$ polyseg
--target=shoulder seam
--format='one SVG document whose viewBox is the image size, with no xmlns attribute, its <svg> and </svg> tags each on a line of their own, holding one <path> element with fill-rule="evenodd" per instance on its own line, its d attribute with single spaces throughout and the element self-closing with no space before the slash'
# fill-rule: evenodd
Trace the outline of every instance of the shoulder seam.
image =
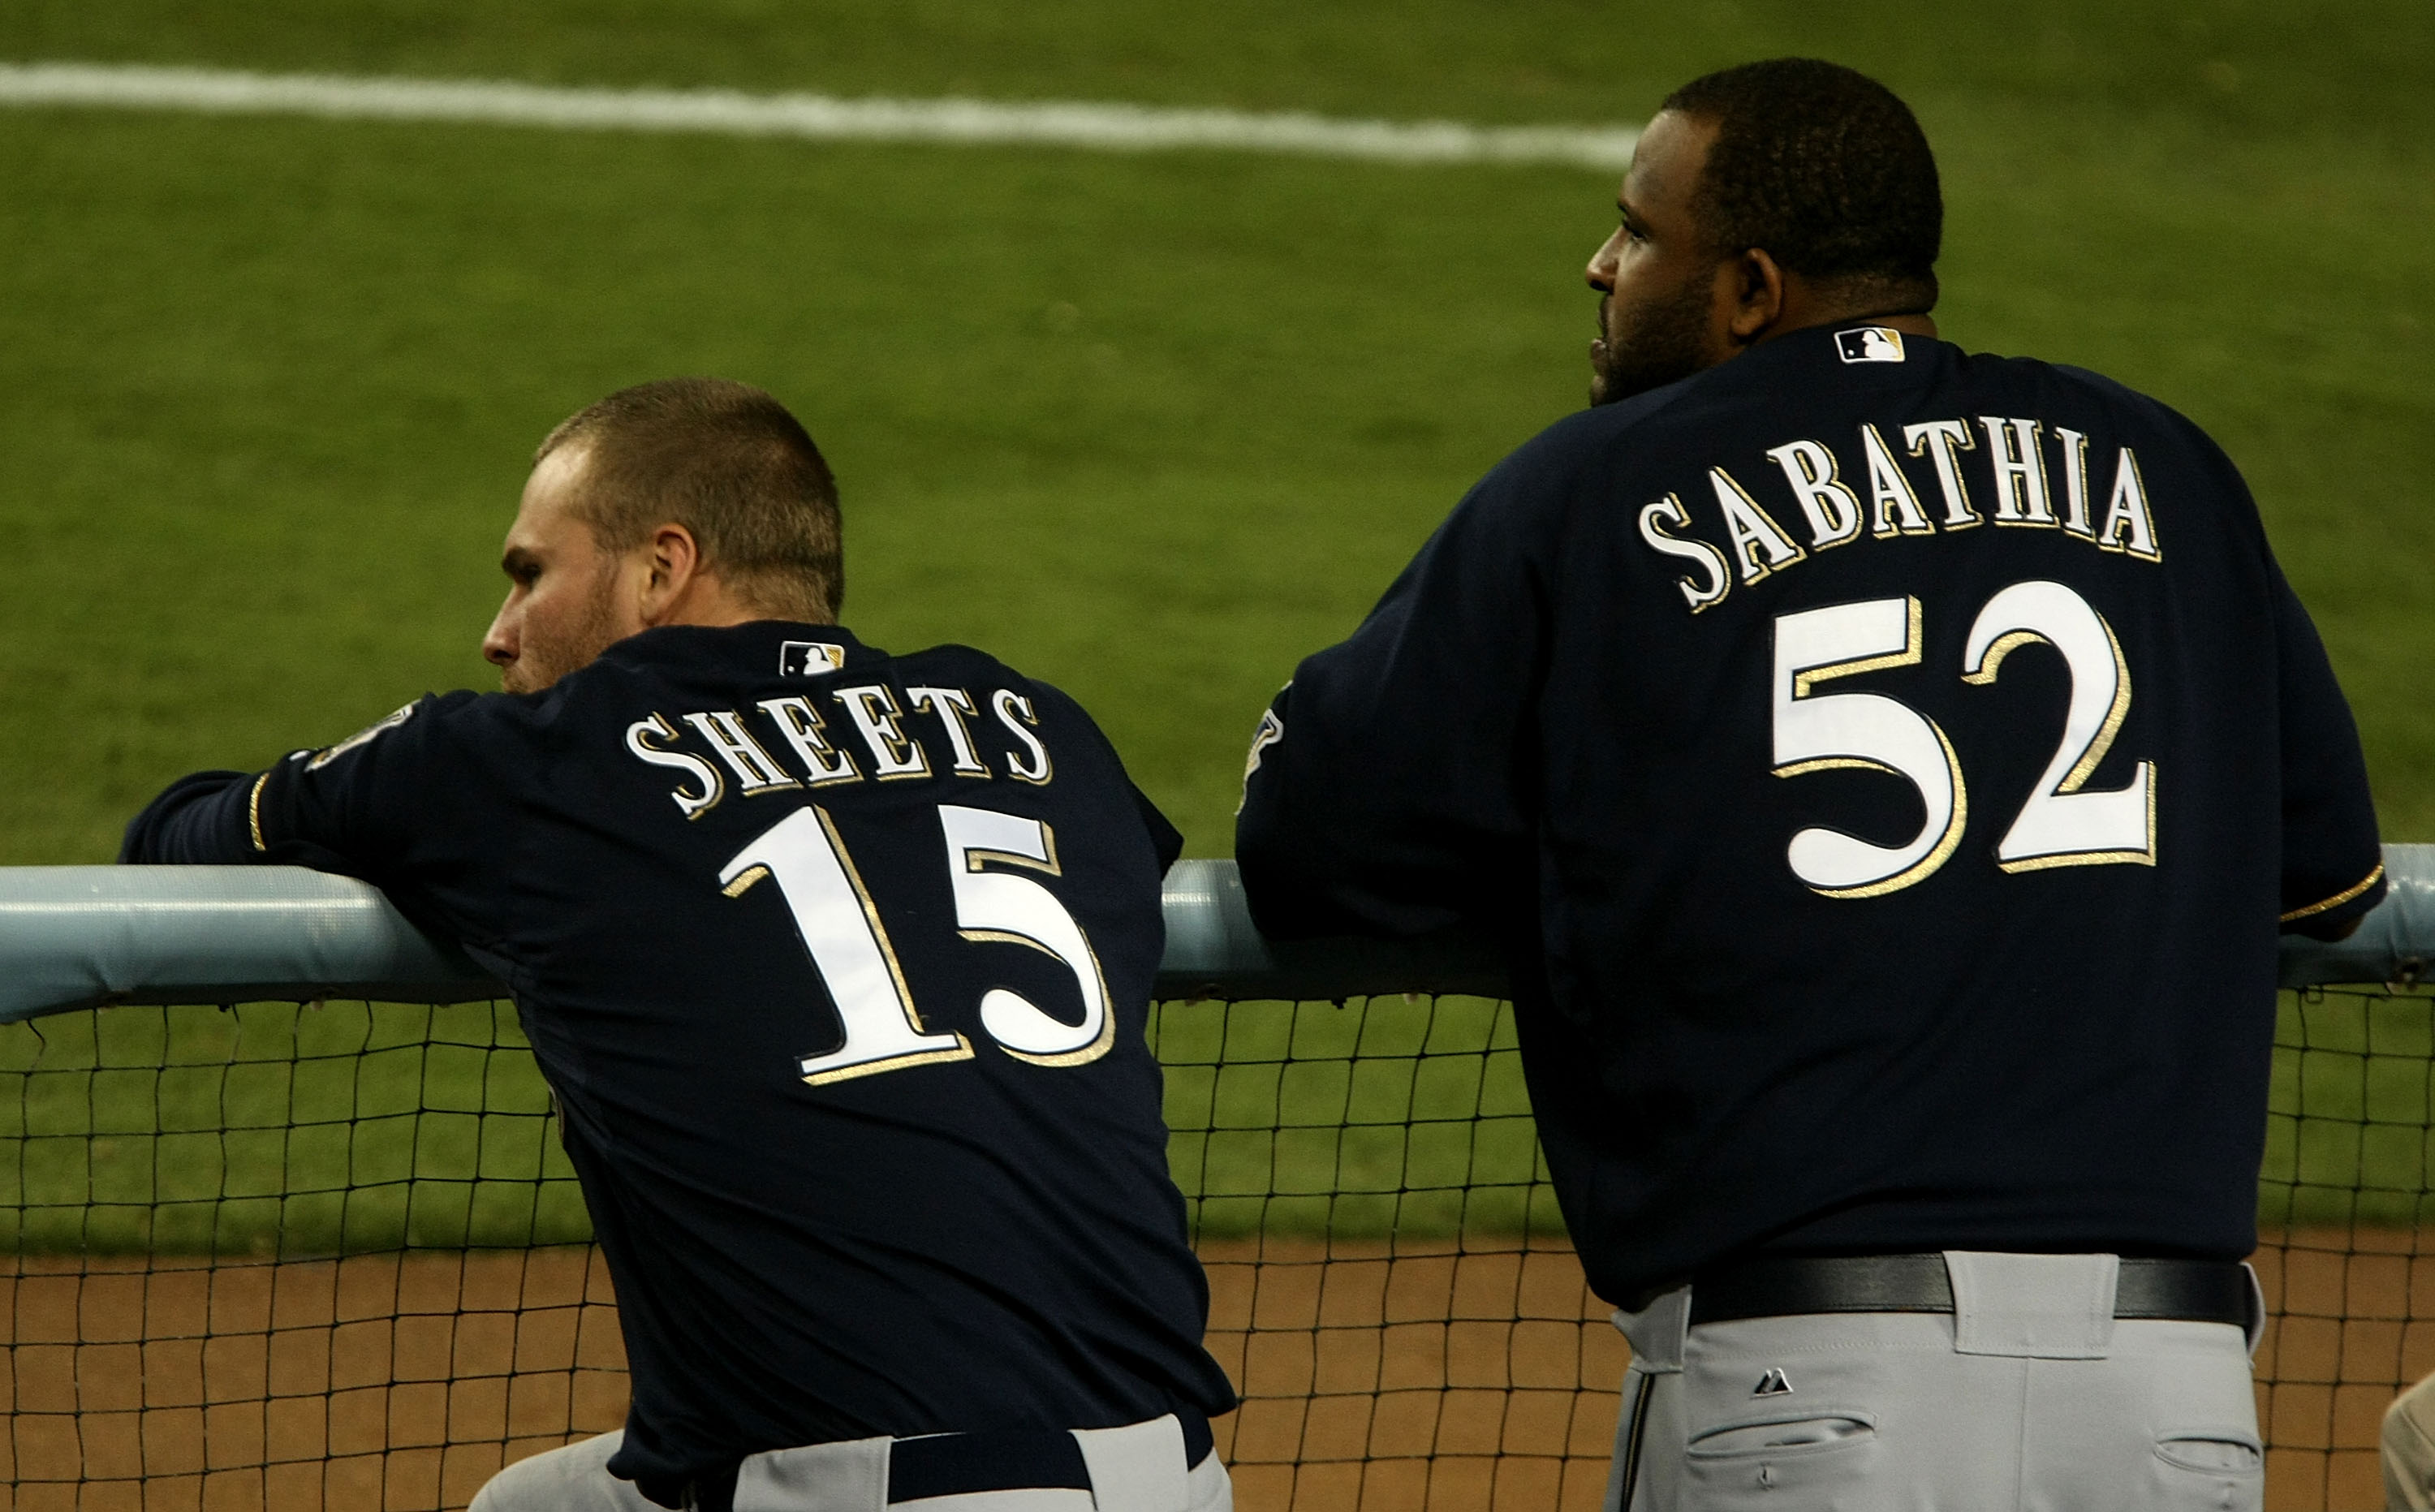
<svg viewBox="0 0 2435 1512">
<path fill-rule="evenodd" d="M 2380 861 L 2364 879 L 2356 885 L 2322 902 L 2281 914 L 2277 923 L 2288 923 L 2325 912 L 2356 900 L 2385 878 L 2385 867 Z"/>
<path fill-rule="evenodd" d="M 248 815 L 250 839 L 254 851 L 265 852 L 268 849 L 261 825 L 260 803 L 268 778 L 274 768 L 270 768 L 258 775 L 251 786 L 249 801 Z"/>
</svg>

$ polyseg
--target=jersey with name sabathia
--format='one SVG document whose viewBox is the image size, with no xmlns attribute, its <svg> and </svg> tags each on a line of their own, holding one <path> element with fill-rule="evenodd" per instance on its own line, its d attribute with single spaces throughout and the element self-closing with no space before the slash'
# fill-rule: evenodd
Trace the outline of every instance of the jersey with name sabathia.
<svg viewBox="0 0 2435 1512">
<path fill-rule="evenodd" d="M 1146 1044 L 1147 1003 L 1163 947 L 1159 877 L 1181 845 L 1078 704 L 977 651 L 953 645 L 893 658 L 834 627 L 766 623 L 645 631 L 541 695 L 429 697 L 359 738 L 219 785 L 208 812 L 179 818 L 174 789 L 130 833 L 138 860 L 287 860 L 364 876 L 423 924 L 460 941 L 512 987 L 615 1283 L 634 1396 L 617 1472 L 665 1489 L 758 1450 L 880 1435 L 1127 1424 L 1181 1408 L 1225 1412 L 1232 1390 L 1201 1346 L 1207 1294 L 1166 1164 L 1159 1069 Z"/>
<path fill-rule="evenodd" d="M 1874 328 L 1797 332 L 1676 385 L 1564 420 L 1504 461 L 1459 506 L 1352 639 L 1304 662 L 1255 743 L 1237 847 L 1253 910 L 1271 932 L 1425 932 L 1470 915 L 1509 934 L 1524 1056 L 1552 1175 L 1595 1285 L 1623 1304 L 1747 1252 L 2090 1251 L 2238 1258 L 2252 1249 L 2275 994 L 2277 927 L 2338 927 L 2381 896 L 2379 849 L 2355 729 L 2313 628 L 2276 568 L 2246 487 L 2217 446 L 2168 408 L 2094 374 Z"/>
</svg>

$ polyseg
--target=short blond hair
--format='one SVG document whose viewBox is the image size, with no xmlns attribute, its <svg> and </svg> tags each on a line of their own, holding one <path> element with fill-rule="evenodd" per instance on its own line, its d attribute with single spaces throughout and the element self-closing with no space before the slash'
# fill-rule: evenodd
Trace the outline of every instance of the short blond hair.
<svg viewBox="0 0 2435 1512">
<path fill-rule="evenodd" d="M 802 423 L 770 394 L 751 386 L 720 378 L 666 379 L 619 390 L 558 424 L 537 449 L 535 463 L 562 449 L 580 448 L 586 465 L 574 507 L 604 550 L 623 551 L 639 544 L 663 524 L 680 524 L 696 538 L 704 569 L 719 577 L 747 601 L 782 618 L 833 624 L 843 601 L 841 522 L 834 475 Z"/>
</svg>

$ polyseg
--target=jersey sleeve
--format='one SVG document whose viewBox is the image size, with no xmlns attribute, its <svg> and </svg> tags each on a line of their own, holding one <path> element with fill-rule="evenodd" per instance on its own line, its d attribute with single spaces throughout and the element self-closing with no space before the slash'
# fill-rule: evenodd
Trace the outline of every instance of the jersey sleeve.
<svg viewBox="0 0 2435 1512">
<path fill-rule="evenodd" d="M 426 885 L 461 867 L 502 822 L 500 784 L 486 771 L 484 729 L 497 721 L 491 696 L 459 693 L 423 698 L 334 746 L 293 752 L 262 773 L 204 771 L 176 782 L 130 823 L 120 855 L 122 863 L 294 865 L 362 878 L 407 902 Z"/>
<path fill-rule="evenodd" d="M 1087 744 L 1128 795 L 1156 858 L 1158 874 L 1163 877 L 1181 855 L 1184 844 L 1181 833 L 1131 778 L 1113 742 L 1080 703 L 1059 688 L 1033 679 L 1021 679 L 1030 690 L 1038 707 L 1062 730 Z"/>
<path fill-rule="evenodd" d="M 127 825 L 117 860 L 121 864 L 214 865 L 245 863 L 254 858 L 248 835 L 252 793 L 260 773 L 208 769 L 173 782 Z"/>
<path fill-rule="evenodd" d="M 1236 833 L 1236 854 L 1252 916 L 1266 933 L 1285 938 L 1332 933 L 1421 935 L 1495 911 L 1528 866 L 1531 719 L 1550 616 L 1532 484 L 1538 470 L 1511 460 L 1481 482 L 1435 534 L 1349 640 L 1305 659 L 1262 719 L 1252 744 Z"/>
<path fill-rule="evenodd" d="M 2279 667 L 2283 843 L 2280 923 L 2284 932 L 2338 939 L 2383 897 L 2386 889 L 2375 816 L 2355 722 L 2314 626 L 2278 570 L 2273 576 Z"/>
<path fill-rule="evenodd" d="M 1135 805 L 1152 840 L 1162 875 L 1172 868 L 1182 852 L 1183 841 L 1181 833 L 1148 797 L 1129 781 Z"/>
</svg>

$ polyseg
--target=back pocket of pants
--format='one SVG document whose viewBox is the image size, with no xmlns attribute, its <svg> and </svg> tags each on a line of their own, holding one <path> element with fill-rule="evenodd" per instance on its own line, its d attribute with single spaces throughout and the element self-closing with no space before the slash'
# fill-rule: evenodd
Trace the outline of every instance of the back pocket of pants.
<svg viewBox="0 0 2435 1512">
<path fill-rule="evenodd" d="M 1877 1458 L 1878 1439 L 1874 1424 L 1861 1416 L 1830 1412 L 1757 1420 L 1740 1418 L 1696 1429 L 1684 1450 L 1684 1479 L 1679 1512 L 1817 1512 L 1863 1503 Z"/>
<path fill-rule="evenodd" d="M 2262 1447 L 2254 1439 L 2232 1433 L 2196 1431 L 2161 1437 L 2156 1445 L 2156 1455 L 2169 1466 L 2203 1474 L 2240 1477 L 2262 1475 L 2263 1467 Z"/>
<path fill-rule="evenodd" d="M 2255 1512 L 2263 1506 L 2264 1457 L 2259 1440 L 2236 1429 L 2195 1429 L 2158 1435 L 2150 1470 L 2151 1489 L 2144 1503 L 2162 1512 Z"/>
<path fill-rule="evenodd" d="M 1693 1458 L 1725 1458 L 1815 1452 L 1874 1437 L 1874 1425 L 1859 1418 L 1844 1415 L 1827 1415 L 1724 1425 L 1695 1434 L 1686 1449 Z"/>
</svg>

